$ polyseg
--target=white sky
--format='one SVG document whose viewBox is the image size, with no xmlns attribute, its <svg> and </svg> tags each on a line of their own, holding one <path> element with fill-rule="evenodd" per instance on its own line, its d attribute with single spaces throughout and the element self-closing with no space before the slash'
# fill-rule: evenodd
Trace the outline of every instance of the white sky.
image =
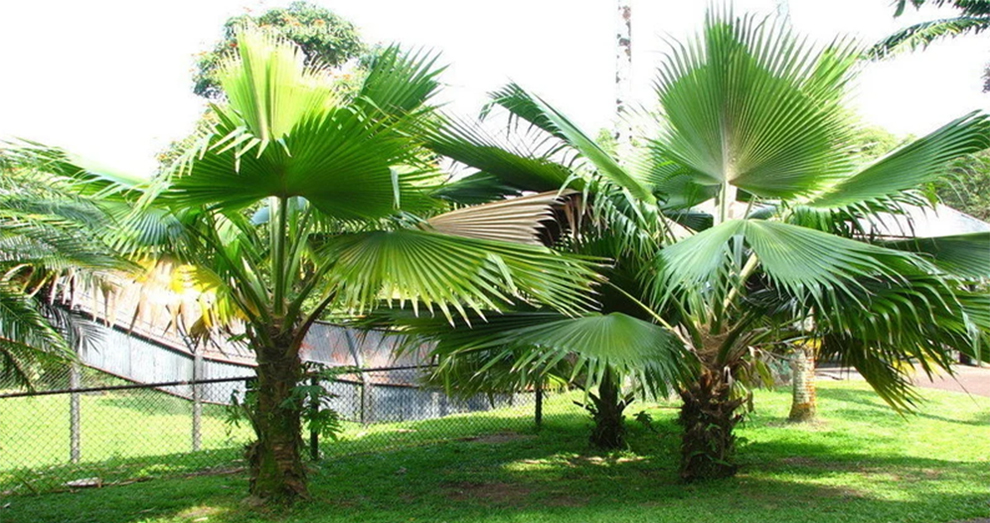
<svg viewBox="0 0 990 523">
<path fill-rule="evenodd" d="M 226 19 L 249 8 L 256 13 L 288 2 L 248 0 L 0 0 L 0 47 L 4 72 L 0 87 L 0 137 L 15 136 L 48 143 L 132 173 L 152 173 L 155 154 L 190 131 L 205 104 L 190 92 L 193 55 L 210 47 Z M 614 103 L 614 0 L 315 0 L 357 24 L 367 41 L 397 42 L 436 49 L 451 66 L 443 78 L 448 85 L 444 95 L 453 110 L 473 114 L 483 102 L 485 93 L 513 80 L 543 96 L 592 134 L 610 124 Z M 974 109 L 990 110 L 990 95 L 981 94 L 983 65 L 990 60 L 990 38 L 983 34 L 959 38 L 888 62 L 868 65 L 857 86 L 854 103 L 865 119 L 899 134 L 921 134 Z M 906 24 L 939 16 L 937 11 L 911 12 L 894 21 L 889 0 L 789 0 L 794 29 L 817 40 L 830 40 L 842 33 L 870 43 Z M 652 69 L 666 48 L 661 36 L 681 38 L 698 32 L 707 2 L 699 0 L 633 0 L 634 81 L 639 102 L 649 103 Z M 775 0 L 736 0 L 736 12 L 772 13 Z"/>
</svg>

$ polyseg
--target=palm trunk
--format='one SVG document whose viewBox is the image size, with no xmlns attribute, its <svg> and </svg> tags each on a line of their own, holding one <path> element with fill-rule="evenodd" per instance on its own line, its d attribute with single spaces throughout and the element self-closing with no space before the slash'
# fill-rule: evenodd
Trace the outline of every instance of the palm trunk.
<svg viewBox="0 0 990 523">
<path fill-rule="evenodd" d="M 817 408 L 815 378 L 815 348 L 804 346 L 795 347 L 792 364 L 793 397 L 789 420 L 796 422 L 802 422 L 809 421 L 815 418 Z"/>
<path fill-rule="evenodd" d="M 593 416 L 595 424 L 590 439 L 592 445 L 602 449 L 617 449 L 625 446 L 625 429 L 623 412 L 626 406 L 626 402 L 621 394 L 620 384 L 611 370 L 606 370 L 598 389 L 598 396 L 591 396 L 594 405 Z"/>
<path fill-rule="evenodd" d="M 735 412 L 743 403 L 744 399 L 731 399 L 729 386 L 725 373 L 720 370 L 703 369 L 701 374 L 695 382 L 680 392 L 683 403 L 678 421 L 684 429 L 682 440 L 682 457 L 680 475 L 686 481 L 693 481 L 729 477 L 735 474 L 737 466 L 732 463 L 735 452 L 735 436 L 733 432 L 735 426 L 743 417 Z"/>
<path fill-rule="evenodd" d="M 266 502 L 277 503 L 290 503 L 301 497 L 307 497 L 306 473 L 301 454 L 303 443 L 301 435 L 300 398 L 294 397 L 293 391 L 302 377 L 302 366 L 297 351 L 291 349 L 291 343 L 282 339 L 270 345 L 261 345 L 256 348 L 257 360 L 257 403 L 252 414 L 257 440 L 248 447 L 247 457 L 250 468 L 250 494 Z"/>
</svg>

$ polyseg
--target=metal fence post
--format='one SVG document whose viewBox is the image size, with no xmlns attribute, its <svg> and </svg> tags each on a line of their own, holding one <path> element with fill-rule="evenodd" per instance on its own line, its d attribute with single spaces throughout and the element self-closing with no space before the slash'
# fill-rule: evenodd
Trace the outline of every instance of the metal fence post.
<svg viewBox="0 0 990 523">
<path fill-rule="evenodd" d="M 198 382 L 202 379 L 203 363 L 203 357 L 202 350 L 195 350 L 193 356 L 192 379 L 193 383 L 192 392 L 193 396 L 192 415 L 192 451 L 199 451 L 201 447 L 202 400 L 202 385 Z"/>
<path fill-rule="evenodd" d="M 535 395 L 535 416 L 534 414 L 536 428 L 539 429 L 542 427 L 543 415 L 543 385 L 542 381 L 536 384 Z"/>
<path fill-rule="evenodd" d="M 367 373 L 360 369 L 359 370 L 359 374 L 361 381 L 360 389 L 361 393 L 360 404 L 360 420 L 362 424 L 367 424 L 373 421 L 372 389 L 372 385 L 367 376 Z"/>
<path fill-rule="evenodd" d="M 81 412 L 80 395 L 77 391 L 70 393 L 70 462 L 74 464 L 79 463 L 81 456 Z M 77 361 L 73 361 L 70 365 L 70 390 L 74 391 L 80 387 L 81 383 L 81 372 L 80 365 Z"/>
<path fill-rule="evenodd" d="M 360 380 L 359 415 L 359 420 L 361 424 L 369 424 L 373 419 L 372 412 L 370 383 L 363 368 L 364 363 L 361 351 L 359 345 L 353 336 L 350 329 L 345 329 L 344 334 L 348 349 L 354 359 L 355 368 Z"/>
<path fill-rule="evenodd" d="M 316 387 L 320 386 L 320 381 L 318 376 L 313 376 L 310 380 L 310 384 L 313 388 L 314 392 L 310 395 L 310 403 L 309 407 L 311 411 L 311 415 L 314 420 L 318 414 L 320 405 L 320 399 L 319 395 L 316 391 Z M 313 461 L 319 461 L 319 432 L 315 423 L 311 423 L 310 434 L 310 456 Z"/>
</svg>

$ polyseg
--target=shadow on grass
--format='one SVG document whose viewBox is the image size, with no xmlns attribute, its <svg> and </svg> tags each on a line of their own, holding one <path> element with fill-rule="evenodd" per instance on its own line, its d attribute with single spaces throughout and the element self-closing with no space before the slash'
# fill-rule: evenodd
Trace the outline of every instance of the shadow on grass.
<svg viewBox="0 0 990 523">
<path fill-rule="evenodd" d="M 4 523 L 99 521 L 109 523 L 176 521 L 206 517 L 215 522 L 279 521 L 289 523 L 353 521 L 372 522 L 413 521 L 484 522 L 527 521 L 624 522 L 643 521 L 770 522 L 944 522 L 987 515 L 986 484 L 975 480 L 986 477 L 986 463 L 958 463 L 926 458 L 871 458 L 868 454 L 842 453 L 823 445 L 782 444 L 773 449 L 779 460 L 748 464 L 736 478 L 701 484 L 682 485 L 676 477 L 676 459 L 663 444 L 655 448 L 661 453 L 647 455 L 630 452 L 597 453 L 587 450 L 584 431 L 548 430 L 537 436 L 522 436 L 495 444 L 459 440 L 431 446 L 324 461 L 311 473 L 313 499 L 288 511 L 245 508 L 240 502 L 247 487 L 243 475 L 168 480 L 79 493 L 20 498 L 2 515 Z M 791 460 L 787 455 L 815 457 Z"/>
</svg>

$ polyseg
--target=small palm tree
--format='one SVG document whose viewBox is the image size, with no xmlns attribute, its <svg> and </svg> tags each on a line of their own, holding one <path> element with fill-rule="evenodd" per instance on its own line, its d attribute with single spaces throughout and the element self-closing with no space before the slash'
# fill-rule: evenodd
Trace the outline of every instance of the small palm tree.
<svg viewBox="0 0 990 523">
<path fill-rule="evenodd" d="M 640 150 L 621 165 L 545 101 L 513 85 L 495 94 L 495 101 L 539 136 L 545 155 L 483 137 L 477 127 L 451 126 L 428 142 L 433 149 L 480 170 L 462 181 L 463 186 L 506 192 L 542 189 L 561 180 L 586 193 L 589 205 L 620 210 L 599 224 L 617 239 L 608 256 L 621 262 L 640 246 L 634 286 L 612 281 L 648 311 L 636 325 L 615 329 L 616 315 L 577 318 L 587 329 L 505 328 L 482 341 L 468 334 L 447 336 L 445 352 L 452 354 L 487 349 L 517 359 L 516 368 L 571 358 L 598 366 L 591 376 L 599 381 L 611 361 L 649 377 L 649 368 L 692 370 L 653 374 L 671 380 L 683 401 L 679 420 L 684 429 L 681 472 L 686 481 L 734 474 L 735 429 L 750 398 L 749 387 L 769 381 L 768 368 L 760 357 L 786 343 L 807 341 L 820 346 L 820 357 L 837 359 L 856 368 L 885 400 L 898 409 L 910 409 L 915 399 L 903 362 L 915 361 L 927 372 L 951 366 L 951 349 L 987 358 L 990 297 L 969 289 L 990 277 L 990 236 L 982 234 L 921 240 L 879 238 L 874 227 L 881 213 L 902 213 L 904 204 L 925 205 L 915 189 L 939 175 L 949 159 L 990 146 L 990 126 L 984 115 L 967 115 L 874 161 L 855 155 L 858 128 L 841 104 L 861 51 L 843 40 L 818 50 L 800 42 L 786 28 L 725 12 L 709 13 L 702 36 L 677 46 L 658 68 L 656 130 L 640 141 Z"/>
<path fill-rule="evenodd" d="M 575 387 L 586 392 L 581 404 L 591 413 L 594 424 L 589 441 L 599 449 L 625 448 L 624 411 L 639 392 L 654 395 L 667 395 L 692 372 L 692 358 L 676 335 L 658 325 L 656 313 L 635 298 L 647 292 L 640 268 L 651 260 L 665 237 L 661 221 L 636 220 L 636 213 L 650 213 L 650 209 L 626 197 L 616 186 L 601 180 L 573 178 L 572 183 L 586 187 L 584 194 L 567 189 L 569 201 L 557 212 L 568 217 L 555 222 L 563 228 L 544 240 L 553 240 L 559 250 L 597 259 L 611 259 L 607 266 L 598 269 L 608 282 L 595 290 L 598 310 L 571 317 L 557 312 L 526 307 L 513 307 L 486 321 L 448 323 L 439 318 L 415 318 L 405 312 L 381 311 L 361 323 L 382 327 L 397 327 L 410 349 L 419 349 L 424 341 L 431 342 L 437 366 L 429 379 L 450 393 L 469 396 L 478 393 L 522 391 L 543 388 Z M 509 193 L 539 190 L 546 182 L 538 178 L 501 178 L 501 173 L 526 173 L 511 166 L 557 166 L 548 158 L 526 159 L 507 150 L 481 144 L 483 152 L 499 151 L 503 165 L 481 160 L 476 165 L 487 164 L 489 171 L 470 176 L 447 187 L 451 198 L 479 194 L 472 190 L 480 179 L 495 171 Z M 447 151 L 454 157 L 469 162 L 473 146 L 461 141 L 456 150 L 447 150 L 456 137 L 435 135 L 430 145 Z M 479 136 L 481 128 L 459 128 L 459 134 Z M 489 198 L 501 197 L 500 191 L 488 192 Z M 585 198 L 591 197 L 594 204 L 588 205 Z"/>
</svg>

